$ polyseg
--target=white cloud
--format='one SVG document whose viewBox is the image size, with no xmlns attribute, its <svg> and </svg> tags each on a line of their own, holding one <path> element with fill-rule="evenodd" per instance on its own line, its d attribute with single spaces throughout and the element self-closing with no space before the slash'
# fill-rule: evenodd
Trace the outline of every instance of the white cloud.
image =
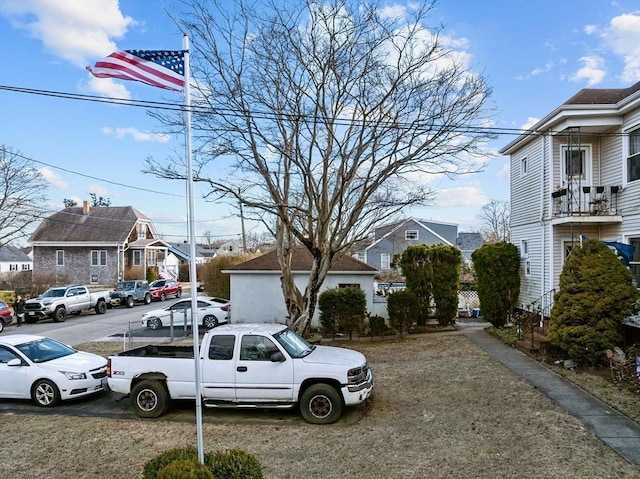
<svg viewBox="0 0 640 479">
<path fill-rule="evenodd" d="M 521 130 L 524 131 L 531 129 L 534 125 L 540 121 L 540 119 L 538 118 L 532 117 L 528 117 L 526 123 L 521 126 Z"/>
<path fill-rule="evenodd" d="M 471 186 L 465 186 L 463 187 L 446 188 L 437 191 L 435 202 L 433 207 L 438 208 L 465 207 L 477 207 L 490 201 L 489 197 L 482 192 L 479 187 Z"/>
<path fill-rule="evenodd" d="M 544 66 L 545 67 L 539 67 L 534 69 L 531 73 L 531 75 L 535 76 L 544 73 L 548 72 L 552 69 L 554 65 L 554 61 L 547 61 Z"/>
<path fill-rule="evenodd" d="M 640 80 L 640 14 L 629 13 L 614 17 L 602 35 L 606 47 L 616 55 L 621 57 L 624 63 L 624 69 L 620 76 L 624 82 L 633 83 Z"/>
<path fill-rule="evenodd" d="M 142 132 L 132 127 L 119 127 L 114 129 L 109 127 L 103 127 L 102 132 L 107 135 L 120 139 L 130 136 L 135 142 L 151 142 L 166 143 L 170 140 L 170 136 L 165 134 L 147 133 Z"/>
<path fill-rule="evenodd" d="M 584 56 L 579 59 L 583 66 L 574 73 L 570 78 L 571 81 L 578 82 L 587 79 L 587 85 L 590 86 L 596 85 L 600 83 L 606 75 L 606 71 L 604 68 L 605 62 L 603 58 L 597 55 L 587 55 L 589 56 Z"/>
<path fill-rule="evenodd" d="M 587 35 L 591 35 L 595 33 L 597 29 L 598 28 L 594 25 L 586 25 L 583 30 Z"/>
<path fill-rule="evenodd" d="M 80 85 L 80 89 L 85 89 L 98 94 L 101 96 L 112 98 L 118 98 L 128 100 L 132 98 L 131 94 L 123 84 L 115 82 L 113 79 L 107 78 L 97 78 L 87 73 L 88 80 L 86 84 Z"/>
<path fill-rule="evenodd" d="M 85 191 L 88 193 L 94 193 L 98 197 L 110 198 L 112 196 L 120 196 L 114 193 L 107 188 L 103 186 L 96 184 L 89 184 L 85 186 Z"/>
<path fill-rule="evenodd" d="M 43 167 L 39 169 L 40 174 L 42 175 L 46 182 L 56 188 L 63 189 L 68 189 L 69 185 L 64 181 L 62 179 L 58 174 L 53 171 L 48 167 Z"/>
<path fill-rule="evenodd" d="M 496 178 L 502 180 L 511 178 L 510 177 L 510 166 L 508 160 L 503 166 L 500 171 L 496 174 Z"/>
</svg>

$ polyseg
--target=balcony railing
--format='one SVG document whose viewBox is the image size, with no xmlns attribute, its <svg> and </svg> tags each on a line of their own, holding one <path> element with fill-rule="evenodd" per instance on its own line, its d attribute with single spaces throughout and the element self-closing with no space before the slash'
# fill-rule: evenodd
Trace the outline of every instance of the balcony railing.
<svg viewBox="0 0 640 479">
<path fill-rule="evenodd" d="M 577 186 L 571 189 L 567 188 L 558 189 L 551 194 L 553 205 L 553 217 L 570 216 L 587 216 L 618 215 L 618 198 L 619 186 Z"/>
</svg>

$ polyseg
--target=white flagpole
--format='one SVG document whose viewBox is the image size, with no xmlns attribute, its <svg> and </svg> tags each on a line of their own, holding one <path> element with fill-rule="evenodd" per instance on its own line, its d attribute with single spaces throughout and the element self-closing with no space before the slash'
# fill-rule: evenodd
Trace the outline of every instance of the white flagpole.
<svg viewBox="0 0 640 479">
<path fill-rule="evenodd" d="M 198 456 L 200 463 L 204 462 L 202 414 L 201 379 L 199 344 L 199 336 L 197 316 L 197 289 L 196 264 L 195 215 L 193 181 L 192 151 L 191 142 L 190 77 L 189 48 L 189 38 L 185 33 L 183 37 L 185 83 L 184 92 L 185 118 L 185 152 L 187 164 L 188 223 L 189 239 L 189 253 L 190 257 L 189 268 L 191 295 L 191 320 L 193 341 L 195 379 L 195 398 Z"/>
</svg>

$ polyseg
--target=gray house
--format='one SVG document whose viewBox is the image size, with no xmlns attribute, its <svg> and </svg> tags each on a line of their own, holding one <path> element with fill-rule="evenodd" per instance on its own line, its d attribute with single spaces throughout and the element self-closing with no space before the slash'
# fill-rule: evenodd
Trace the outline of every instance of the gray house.
<svg viewBox="0 0 640 479">
<path fill-rule="evenodd" d="M 409 218 L 381 226 L 375 229 L 374 237 L 371 241 L 361 244 L 355 251 L 353 256 L 382 272 L 391 271 L 391 264 L 395 255 L 402 253 L 407 247 L 420 244 L 433 245 L 437 244 L 456 245 L 456 240 L 458 236 L 458 226 L 454 224 L 437 222 L 412 218 Z"/>
<path fill-rule="evenodd" d="M 69 207 L 53 214 L 40 224 L 29 240 L 33 248 L 33 275 L 54 275 L 56 281 L 101 285 L 111 285 L 123 278 L 126 269 L 143 278 L 148 266 L 157 267 L 159 276 L 163 277 L 169 245 L 160 239 L 150 219 L 131 206 L 119 207 L 91 207 L 86 200 L 82 207 Z"/>
</svg>

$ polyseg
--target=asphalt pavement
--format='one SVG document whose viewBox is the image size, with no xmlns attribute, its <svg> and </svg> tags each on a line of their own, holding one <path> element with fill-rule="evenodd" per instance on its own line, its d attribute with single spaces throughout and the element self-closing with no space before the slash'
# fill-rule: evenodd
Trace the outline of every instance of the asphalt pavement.
<svg viewBox="0 0 640 479">
<path fill-rule="evenodd" d="M 580 421 L 592 432 L 621 456 L 640 469 L 640 424 L 614 409 L 539 362 L 522 352 L 507 345 L 484 331 L 488 324 L 477 322 L 473 323 L 456 323 L 458 329 L 468 338 L 519 376 L 549 397 L 554 402 Z"/>
</svg>

